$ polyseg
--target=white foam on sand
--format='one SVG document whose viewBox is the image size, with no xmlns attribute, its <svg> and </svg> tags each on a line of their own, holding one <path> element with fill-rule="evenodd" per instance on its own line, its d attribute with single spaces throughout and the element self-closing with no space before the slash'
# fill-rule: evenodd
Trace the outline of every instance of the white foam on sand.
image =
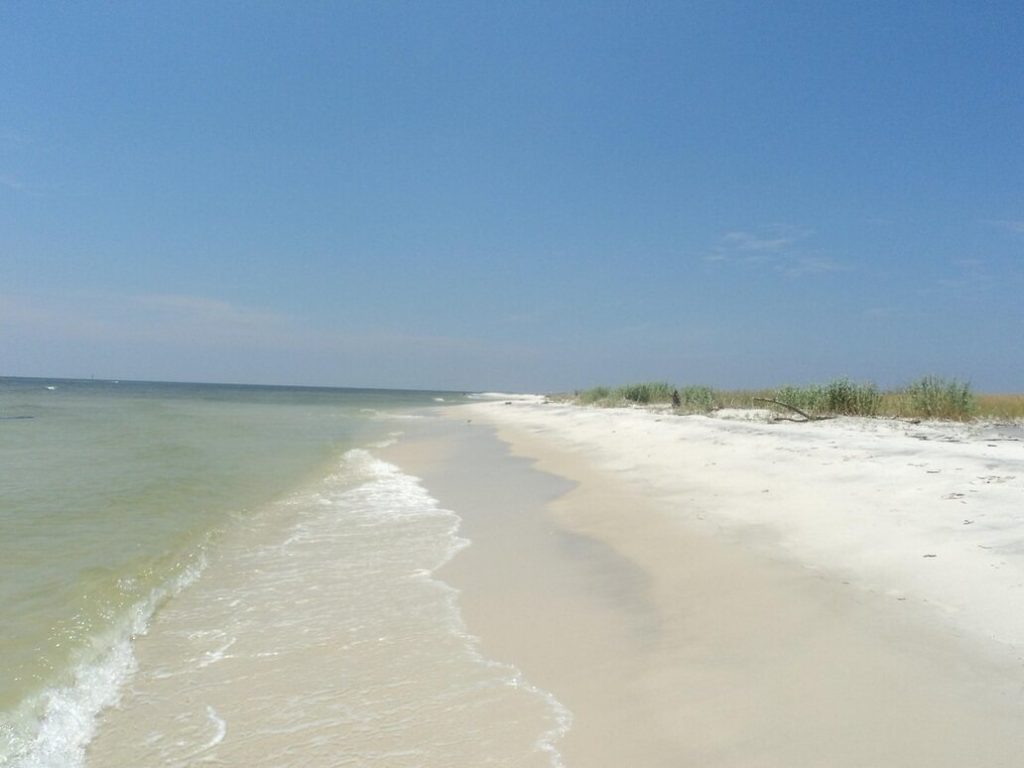
<svg viewBox="0 0 1024 768">
<path fill-rule="evenodd" d="M 522 403 L 540 403 L 545 401 L 546 397 L 542 395 L 532 394 L 493 392 L 482 392 L 467 395 L 467 399 L 485 401 L 492 401 L 496 400 L 517 402 Z"/>
<path fill-rule="evenodd" d="M 137 661 L 134 651 L 134 639 L 148 632 L 150 620 L 158 607 L 193 583 L 206 565 L 201 556 L 195 563 L 152 592 L 146 599 L 134 605 L 107 634 L 94 638 L 94 655 L 84 654 L 73 670 L 73 680 L 70 684 L 46 689 L 33 699 L 26 700 L 9 720 L 0 721 L 0 735 L 3 739 L 0 763 L 11 768 L 74 768 L 85 765 L 87 746 L 95 735 L 100 712 L 118 703 L 124 685 L 137 670 Z"/>
</svg>

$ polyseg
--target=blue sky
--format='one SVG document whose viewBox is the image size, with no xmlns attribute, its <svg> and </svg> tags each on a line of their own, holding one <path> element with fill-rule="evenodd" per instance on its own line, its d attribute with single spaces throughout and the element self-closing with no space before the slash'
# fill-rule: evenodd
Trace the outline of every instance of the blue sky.
<svg viewBox="0 0 1024 768">
<path fill-rule="evenodd" d="M 549 391 L 652 378 L 736 388 L 819 381 L 845 375 L 893 387 L 928 372 L 967 379 L 985 391 L 1024 391 L 1024 8 L 1019 3 L 723 2 L 670 3 L 61 3 L 0 3 L 0 374 L 334 385 Z"/>
</svg>

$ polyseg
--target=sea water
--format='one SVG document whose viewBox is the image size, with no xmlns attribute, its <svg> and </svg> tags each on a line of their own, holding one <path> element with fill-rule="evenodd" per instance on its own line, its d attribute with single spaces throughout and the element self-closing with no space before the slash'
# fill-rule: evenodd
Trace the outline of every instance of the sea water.
<svg viewBox="0 0 1024 768">
<path fill-rule="evenodd" d="M 511 664 L 483 657 L 460 620 L 457 593 L 433 573 L 465 545 L 456 511 L 442 509 L 417 480 L 375 457 L 374 448 L 399 435 L 404 419 L 431 418 L 428 407 L 462 399 L 452 393 L 0 379 L 0 765 L 12 768 L 145 765 L 392 766 L 558 766 L 557 739 L 568 726 L 568 715 L 551 695 L 532 687 Z"/>
</svg>

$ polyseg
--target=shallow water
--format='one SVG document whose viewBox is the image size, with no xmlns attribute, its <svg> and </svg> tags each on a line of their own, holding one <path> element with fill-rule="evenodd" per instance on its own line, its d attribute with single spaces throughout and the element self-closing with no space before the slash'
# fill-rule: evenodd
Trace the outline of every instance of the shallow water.
<svg viewBox="0 0 1024 768">
<path fill-rule="evenodd" d="M 0 766 L 183 765 L 210 758 L 237 765 L 557 765 L 554 743 L 568 718 L 551 697 L 530 687 L 512 667 L 482 658 L 461 625 L 456 594 L 431 572 L 463 546 L 456 514 L 440 509 L 416 481 L 365 451 L 450 394 L 43 381 L 0 379 L 0 597 L 5 608 L 0 650 Z"/>
</svg>

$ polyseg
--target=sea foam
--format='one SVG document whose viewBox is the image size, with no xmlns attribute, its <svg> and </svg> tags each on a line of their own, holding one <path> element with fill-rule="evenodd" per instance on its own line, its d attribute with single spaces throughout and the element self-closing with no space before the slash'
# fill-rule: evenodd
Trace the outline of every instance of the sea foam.
<svg viewBox="0 0 1024 768">
<path fill-rule="evenodd" d="M 67 684 L 50 687 L 24 702 L 0 724 L 0 764 L 14 768 L 78 768 L 85 765 L 86 748 L 95 735 L 100 712 L 118 703 L 123 686 L 137 669 L 134 642 L 136 637 L 146 634 L 150 620 L 159 606 L 195 582 L 205 566 L 205 557 L 199 556 L 195 562 L 165 584 L 154 589 L 147 598 L 133 605 L 118 624 L 93 639 L 88 653 L 83 652 L 72 670 L 72 681 Z"/>
</svg>

